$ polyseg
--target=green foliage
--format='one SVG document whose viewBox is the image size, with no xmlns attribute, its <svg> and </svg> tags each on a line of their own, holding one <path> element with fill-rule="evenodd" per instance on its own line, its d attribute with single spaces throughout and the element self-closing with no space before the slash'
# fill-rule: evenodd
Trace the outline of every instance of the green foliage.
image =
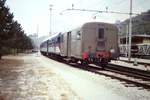
<svg viewBox="0 0 150 100">
<path fill-rule="evenodd" d="M 136 16 L 132 18 L 132 34 L 135 35 L 150 35 L 150 10 L 148 10 L 148 11 L 143 13 L 140 15 Z M 123 23 L 122 21 L 122 25 L 125 27 L 121 30 L 122 35 L 125 36 L 126 34 L 126 29 L 127 31 L 126 26 L 128 23 L 129 25 L 129 19 L 125 20 Z"/>
<path fill-rule="evenodd" d="M 31 41 L 25 34 L 21 26 L 17 21 L 13 20 L 14 15 L 12 14 L 14 13 L 10 13 L 10 9 L 7 7 L 5 5 L 6 0 L 0 0 L 0 59 L 2 55 L 7 54 L 12 52 L 12 51 L 17 49 L 17 51 L 23 51 L 27 49 L 32 49 L 32 46 Z"/>
<path fill-rule="evenodd" d="M 132 26 L 133 31 L 132 29 L 133 34 L 139 34 L 144 35 L 142 34 L 149 35 L 150 35 L 150 10 L 148 10 L 148 11 L 143 13 L 140 15 L 133 18 L 133 23 L 132 21 L 133 24 L 133 28 Z"/>
</svg>

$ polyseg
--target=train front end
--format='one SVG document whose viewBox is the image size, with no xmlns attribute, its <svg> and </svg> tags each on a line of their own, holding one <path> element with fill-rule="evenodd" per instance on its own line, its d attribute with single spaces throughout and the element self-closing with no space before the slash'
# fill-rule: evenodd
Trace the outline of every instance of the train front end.
<svg viewBox="0 0 150 100">
<path fill-rule="evenodd" d="M 83 60 L 89 63 L 93 63 L 106 64 L 112 59 L 116 59 L 117 58 L 119 54 L 117 34 L 118 31 L 116 27 L 112 24 L 102 23 L 98 22 L 94 22 L 92 23 L 86 23 L 82 28 L 82 39 L 83 43 L 82 44 L 83 56 Z"/>
</svg>

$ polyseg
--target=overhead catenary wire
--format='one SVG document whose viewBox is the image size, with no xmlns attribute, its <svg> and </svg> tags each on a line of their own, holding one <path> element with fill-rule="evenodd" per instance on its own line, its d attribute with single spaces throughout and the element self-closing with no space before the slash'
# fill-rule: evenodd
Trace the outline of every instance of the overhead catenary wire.
<svg viewBox="0 0 150 100">
<path fill-rule="evenodd" d="M 123 12 L 115 11 L 104 10 L 100 10 L 88 9 L 83 9 L 71 8 L 72 9 L 67 9 L 62 11 L 60 14 L 62 14 L 66 11 L 81 11 L 92 12 L 103 13 L 107 13 L 120 14 L 125 14 L 129 15 L 130 13 Z M 132 15 L 141 15 L 137 13 L 136 13 L 132 13 Z"/>
</svg>

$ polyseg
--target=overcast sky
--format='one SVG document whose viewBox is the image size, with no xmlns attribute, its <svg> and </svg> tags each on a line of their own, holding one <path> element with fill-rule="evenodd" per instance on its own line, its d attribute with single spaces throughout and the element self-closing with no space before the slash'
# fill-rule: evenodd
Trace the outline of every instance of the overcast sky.
<svg viewBox="0 0 150 100">
<path fill-rule="evenodd" d="M 18 21 L 22 26 L 24 30 L 28 35 L 31 34 L 35 33 L 38 31 L 39 36 L 41 36 L 48 35 L 50 30 L 50 7 L 51 3 L 53 5 L 52 9 L 52 25 L 51 23 L 52 32 L 61 32 L 69 30 L 73 28 L 77 27 L 83 23 L 91 21 L 99 21 L 104 22 L 115 23 L 117 19 L 122 21 L 129 17 L 129 15 L 112 14 L 106 13 L 100 13 L 96 14 L 95 12 L 88 12 L 70 11 L 66 11 L 61 14 L 63 15 L 59 14 L 66 9 L 71 8 L 72 8 L 72 4 L 74 4 L 74 8 L 80 9 L 84 9 L 103 10 L 101 11 L 106 10 L 106 7 L 108 7 L 108 11 L 110 11 L 129 12 L 129 4 L 130 0 L 7 0 L 6 4 L 10 7 L 11 13 L 12 11 L 14 15 L 14 19 Z M 150 0 L 133 0 L 133 12 L 138 13 L 144 12 L 150 9 Z M 93 16 L 97 15 L 96 19 L 93 19 Z"/>
</svg>

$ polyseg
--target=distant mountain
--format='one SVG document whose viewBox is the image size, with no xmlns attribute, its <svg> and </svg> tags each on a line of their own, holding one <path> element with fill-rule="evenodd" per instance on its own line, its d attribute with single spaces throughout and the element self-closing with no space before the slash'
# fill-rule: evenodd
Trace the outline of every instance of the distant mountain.
<svg viewBox="0 0 150 100">
<path fill-rule="evenodd" d="M 150 35 L 150 10 L 149 10 L 146 12 L 142 13 L 139 15 L 132 18 L 132 35 Z M 119 31 L 119 35 L 124 36 L 126 35 L 129 25 L 129 19 L 128 19 L 124 21 L 119 23 L 119 27 L 118 25 Z"/>
</svg>

